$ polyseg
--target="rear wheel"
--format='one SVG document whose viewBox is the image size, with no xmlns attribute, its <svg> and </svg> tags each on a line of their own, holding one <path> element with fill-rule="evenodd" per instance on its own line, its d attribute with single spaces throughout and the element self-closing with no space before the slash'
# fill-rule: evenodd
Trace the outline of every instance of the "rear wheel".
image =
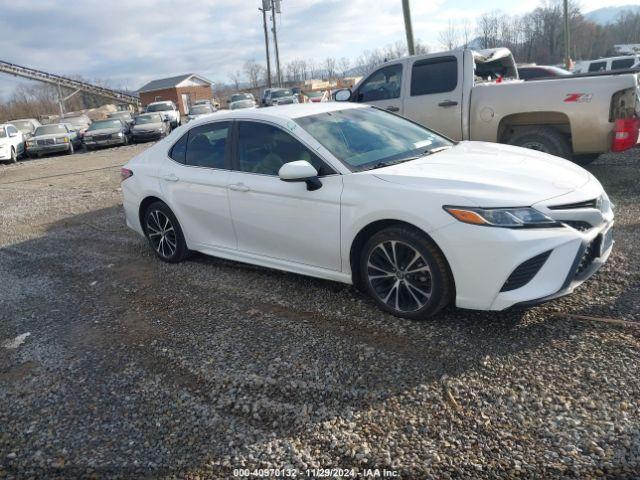
<svg viewBox="0 0 640 480">
<path fill-rule="evenodd" d="M 454 292 L 454 285 L 446 260 L 438 248 L 422 233 L 410 228 L 399 226 L 382 230 L 370 238 L 364 246 L 360 260 L 360 276 L 367 292 L 382 309 L 396 316 L 413 319 L 422 319 L 435 315 L 451 302 Z"/>
<path fill-rule="evenodd" d="M 561 157 L 567 159 L 571 159 L 571 146 L 568 140 L 564 135 L 554 128 L 542 126 L 532 127 L 517 130 L 509 140 L 509 144 L 542 152 Z"/>
<path fill-rule="evenodd" d="M 188 249 L 180 226 L 175 216 L 169 207 L 165 204 L 161 202 L 155 202 L 146 209 L 143 219 L 143 226 L 145 234 L 156 255 L 163 261 L 171 263 L 177 263 L 188 257 L 190 253 Z"/>
</svg>

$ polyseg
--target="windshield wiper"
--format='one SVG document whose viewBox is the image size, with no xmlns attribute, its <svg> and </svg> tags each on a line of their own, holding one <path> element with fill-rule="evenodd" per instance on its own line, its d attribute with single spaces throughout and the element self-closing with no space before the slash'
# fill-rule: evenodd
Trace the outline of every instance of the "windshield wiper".
<svg viewBox="0 0 640 480">
<path fill-rule="evenodd" d="M 379 162 L 368 168 L 363 170 L 370 170 L 382 168 L 422 158 L 452 147 L 450 146 L 442 146 L 427 150 L 418 155 L 412 156 L 390 161 L 383 161 Z"/>
</svg>

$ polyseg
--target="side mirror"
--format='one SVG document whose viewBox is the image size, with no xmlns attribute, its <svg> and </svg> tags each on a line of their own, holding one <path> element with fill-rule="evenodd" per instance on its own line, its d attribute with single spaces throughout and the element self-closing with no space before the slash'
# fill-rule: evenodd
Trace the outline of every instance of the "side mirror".
<svg viewBox="0 0 640 480">
<path fill-rule="evenodd" d="M 350 89 L 341 89 L 337 91 L 336 90 L 334 97 L 335 101 L 341 102 L 345 102 L 350 100 L 352 95 L 352 93 Z"/>
<path fill-rule="evenodd" d="M 318 177 L 318 172 L 307 160 L 300 160 L 287 163 L 282 166 L 279 171 L 279 177 L 282 181 L 289 182 L 300 182 L 304 181 L 307 185 L 307 190 L 312 191 L 317 190 L 322 187 L 322 184 Z"/>
</svg>

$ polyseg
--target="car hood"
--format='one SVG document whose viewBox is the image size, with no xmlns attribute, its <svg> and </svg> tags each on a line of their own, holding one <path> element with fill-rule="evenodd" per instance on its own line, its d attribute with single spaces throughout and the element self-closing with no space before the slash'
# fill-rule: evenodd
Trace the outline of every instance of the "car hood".
<svg viewBox="0 0 640 480">
<path fill-rule="evenodd" d="M 368 172 L 385 181 L 460 196 L 480 207 L 500 207 L 527 206 L 578 190 L 592 180 L 592 175 L 580 167 L 566 160 L 547 154 L 522 148 L 485 142 L 460 142 L 456 146 L 413 161 L 369 171 Z"/>
<path fill-rule="evenodd" d="M 137 125 L 132 126 L 132 131 L 136 132 L 139 131 L 146 131 L 159 129 L 163 127 L 163 123 L 157 122 L 159 123 L 149 123 Z"/>
<path fill-rule="evenodd" d="M 92 136 L 110 134 L 122 132 L 122 129 L 118 128 L 107 128 L 103 129 L 99 129 L 87 131 L 85 132 L 85 136 Z"/>
</svg>

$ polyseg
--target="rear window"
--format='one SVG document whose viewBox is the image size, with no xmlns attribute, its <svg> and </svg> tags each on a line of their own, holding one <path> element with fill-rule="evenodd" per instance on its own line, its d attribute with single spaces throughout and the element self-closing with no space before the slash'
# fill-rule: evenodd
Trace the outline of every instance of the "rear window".
<svg viewBox="0 0 640 480">
<path fill-rule="evenodd" d="M 170 158 L 179 163 L 184 164 L 186 160 L 186 149 L 188 137 L 188 131 L 177 141 L 171 149 L 169 153 Z"/>
<path fill-rule="evenodd" d="M 606 69 L 606 63 L 607 62 L 604 61 L 600 62 L 592 62 L 589 66 L 588 72 L 594 72 L 605 71 Z"/>
<path fill-rule="evenodd" d="M 612 60 L 612 70 L 623 69 L 631 68 L 634 64 L 635 60 L 634 58 L 630 58 L 626 59 Z"/>
<path fill-rule="evenodd" d="M 456 89 L 458 82 L 458 74 L 457 59 L 454 57 L 443 57 L 441 58 L 424 60 L 415 62 L 412 69 L 411 88 L 411 96 L 416 96 L 449 92 Z"/>
</svg>

